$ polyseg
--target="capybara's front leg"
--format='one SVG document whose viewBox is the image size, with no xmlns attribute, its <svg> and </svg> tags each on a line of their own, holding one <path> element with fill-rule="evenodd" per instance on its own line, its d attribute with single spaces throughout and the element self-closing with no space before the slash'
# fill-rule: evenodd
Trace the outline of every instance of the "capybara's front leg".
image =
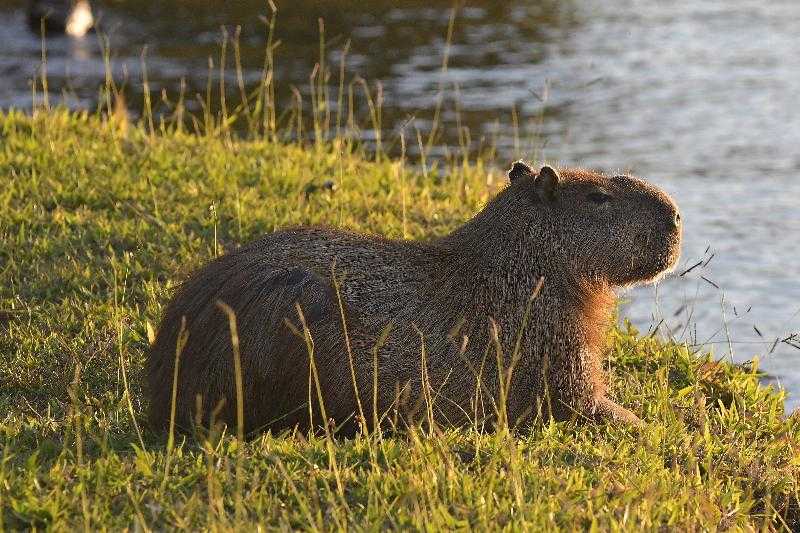
<svg viewBox="0 0 800 533">
<path fill-rule="evenodd" d="M 629 424 L 636 426 L 642 426 L 645 424 L 635 414 L 614 402 L 606 397 L 600 397 L 595 400 L 594 407 L 593 417 L 599 421 L 604 420 Z"/>
</svg>

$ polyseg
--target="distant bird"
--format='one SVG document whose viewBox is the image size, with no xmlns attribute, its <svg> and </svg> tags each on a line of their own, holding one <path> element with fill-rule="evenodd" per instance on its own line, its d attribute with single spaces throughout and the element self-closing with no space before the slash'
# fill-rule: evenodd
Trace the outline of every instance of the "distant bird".
<svg viewBox="0 0 800 533">
<path fill-rule="evenodd" d="M 41 32 L 43 21 L 45 34 L 64 34 L 76 37 L 84 36 L 94 26 L 94 17 L 88 0 L 30 0 L 28 6 L 28 23 L 31 30 L 37 34 Z"/>
</svg>

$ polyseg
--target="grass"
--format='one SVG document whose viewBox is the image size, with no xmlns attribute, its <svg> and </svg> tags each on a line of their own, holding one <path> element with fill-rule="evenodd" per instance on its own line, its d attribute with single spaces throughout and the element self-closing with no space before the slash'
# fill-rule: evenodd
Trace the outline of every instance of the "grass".
<svg viewBox="0 0 800 533">
<path fill-rule="evenodd" d="M 425 175 L 385 156 L 371 162 L 347 143 L 317 142 L 307 146 L 264 140 L 235 140 L 227 135 L 199 135 L 120 124 L 94 116 L 47 110 L 28 116 L 10 111 L 0 117 L 0 529 L 189 529 L 380 529 L 389 527 L 420 529 L 723 529 L 798 530 L 800 526 L 800 416 L 784 417 L 783 394 L 759 385 L 757 366 L 736 367 L 621 327 L 608 333 L 612 396 L 646 420 L 642 430 L 606 425 L 544 424 L 522 434 L 450 430 L 338 440 L 299 434 L 265 435 L 245 443 L 228 434 L 197 442 L 177 439 L 173 446 L 145 427 L 142 367 L 147 346 L 172 287 L 182 274 L 227 249 L 290 223 L 324 223 L 397 237 L 421 238 L 445 233 L 475 212 L 504 180 L 500 172 L 484 169 L 481 162 L 426 166 Z"/>
</svg>

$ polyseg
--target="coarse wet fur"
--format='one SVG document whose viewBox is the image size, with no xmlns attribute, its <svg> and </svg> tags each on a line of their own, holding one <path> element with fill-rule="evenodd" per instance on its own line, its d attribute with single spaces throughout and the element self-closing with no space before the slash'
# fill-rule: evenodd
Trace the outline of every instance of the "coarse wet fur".
<svg viewBox="0 0 800 533">
<path fill-rule="evenodd" d="M 244 432 L 293 428 L 316 430 L 326 423 L 348 436 L 360 428 L 386 427 L 415 422 L 490 427 L 502 420 L 513 426 L 528 424 L 537 417 L 607 419 L 639 423 L 637 416 L 607 398 L 601 362 L 603 340 L 615 302 L 613 287 L 653 281 L 677 263 L 682 229 L 677 207 L 665 192 L 637 178 L 606 175 L 584 169 L 542 167 L 538 172 L 518 161 L 509 172 L 510 183 L 476 216 L 445 237 L 424 242 L 393 240 L 323 227 L 300 227 L 274 232 L 206 264 L 182 284 L 167 307 L 147 361 L 152 427 L 169 428 L 175 376 L 175 423 L 184 430 L 216 420 L 236 426 L 235 368 L 229 319 L 217 302 L 225 303 L 235 311 L 242 371 Z M 174 366 L 183 323 L 187 336 Z"/>
</svg>

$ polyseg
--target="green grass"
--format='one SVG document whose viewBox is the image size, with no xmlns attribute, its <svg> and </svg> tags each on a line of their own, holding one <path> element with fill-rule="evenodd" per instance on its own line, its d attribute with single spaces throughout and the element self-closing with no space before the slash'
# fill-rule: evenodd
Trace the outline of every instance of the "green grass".
<svg viewBox="0 0 800 533">
<path fill-rule="evenodd" d="M 243 444 L 229 435 L 208 442 L 179 441 L 168 457 L 166 439 L 145 429 L 142 369 L 148 339 L 175 282 L 184 273 L 226 249 L 287 224 L 325 223 L 398 237 L 420 238 L 447 232 L 479 209 L 504 177 L 475 163 L 429 169 L 426 177 L 392 159 L 370 162 L 346 146 L 320 143 L 310 147 L 170 133 L 152 134 L 138 127 L 120 128 L 96 118 L 53 111 L 29 117 L 16 113 L 0 114 L 0 521 L 5 529 L 240 528 L 378 529 L 388 527 L 423 529 L 656 529 L 800 529 L 800 416 L 784 417 L 782 394 L 759 385 L 757 368 L 734 367 L 623 328 L 609 333 L 611 395 L 646 421 L 644 430 L 605 425 L 543 424 L 523 434 L 480 434 L 466 430 L 335 440 L 297 434 L 266 435 Z M 327 179 L 337 184 L 334 192 L 318 186 Z"/>
</svg>

